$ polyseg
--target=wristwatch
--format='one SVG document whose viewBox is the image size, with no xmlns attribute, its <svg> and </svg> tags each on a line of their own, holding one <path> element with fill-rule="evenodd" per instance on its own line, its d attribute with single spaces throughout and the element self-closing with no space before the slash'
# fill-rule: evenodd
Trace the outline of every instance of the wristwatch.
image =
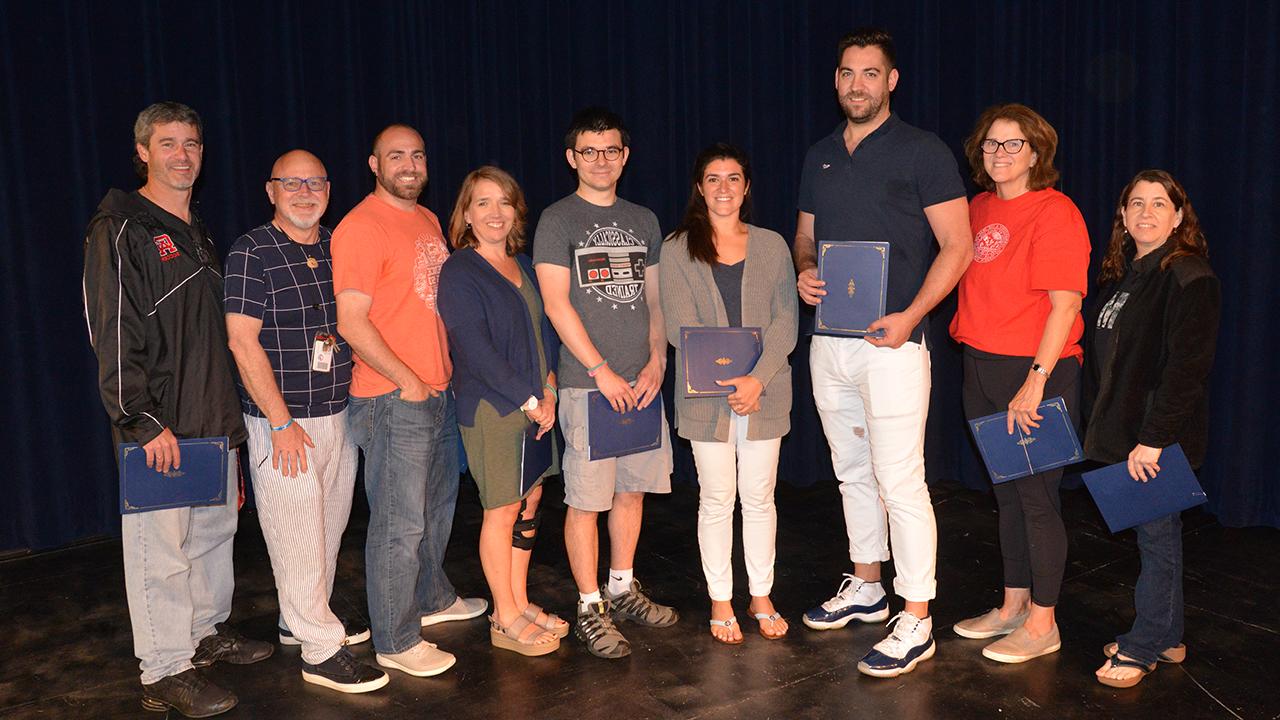
<svg viewBox="0 0 1280 720">
<path fill-rule="evenodd" d="M 531 395 L 523 405 L 521 405 L 519 409 L 524 412 L 528 412 L 538 409 L 539 403 L 537 397 Z"/>
<path fill-rule="evenodd" d="M 1050 372 L 1038 363 L 1033 363 L 1030 370 L 1045 377 L 1046 379 L 1050 377 Z"/>
</svg>

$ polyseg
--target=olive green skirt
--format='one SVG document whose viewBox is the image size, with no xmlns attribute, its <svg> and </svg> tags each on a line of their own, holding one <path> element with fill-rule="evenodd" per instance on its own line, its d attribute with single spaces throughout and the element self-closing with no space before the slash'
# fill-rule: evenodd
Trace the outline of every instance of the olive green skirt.
<svg viewBox="0 0 1280 720">
<path fill-rule="evenodd" d="M 529 422 L 523 412 L 517 410 L 502 417 L 490 403 L 481 399 L 477 407 L 474 427 L 459 426 L 470 472 L 478 487 L 482 506 L 487 510 L 519 502 L 522 498 L 520 491 L 520 466 L 524 434 Z M 558 449 L 552 448 L 552 466 L 543 474 L 542 478 L 559 473 Z"/>
</svg>

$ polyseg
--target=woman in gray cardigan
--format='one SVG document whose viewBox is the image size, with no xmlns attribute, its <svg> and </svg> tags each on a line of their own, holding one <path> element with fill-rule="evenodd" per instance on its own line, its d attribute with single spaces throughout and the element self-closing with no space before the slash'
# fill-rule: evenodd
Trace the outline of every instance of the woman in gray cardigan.
<svg viewBox="0 0 1280 720">
<path fill-rule="evenodd" d="M 731 605 L 733 513 L 736 494 L 742 502 L 743 545 L 751 596 L 750 609 L 764 638 L 781 639 L 789 627 L 770 601 L 775 553 L 776 518 L 774 491 L 781 438 L 790 430 L 791 376 L 787 358 L 796 343 L 797 309 L 794 271 L 785 241 L 777 233 L 747 224 L 751 168 L 743 151 L 723 143 L 704 149 L 695 162 L 691 195 L 682 225 L 668 239 L 660 268 L 662 308 L 669 342 L 676 347 L 676 386 L 684 387 L 683 364 L 680 354 L 681 327 L 760 327 L 763 331 L 763 352 L 750 374 L 720 382 L 735 389 L 728 397 L 685 397 L 677 390 L 675 404 L 678 435 L 691 441 L 700 488 L 697 535 L 711 602 L 710 634 L 718 641 L 735 645 L 744 639 Z"/>
</svg>

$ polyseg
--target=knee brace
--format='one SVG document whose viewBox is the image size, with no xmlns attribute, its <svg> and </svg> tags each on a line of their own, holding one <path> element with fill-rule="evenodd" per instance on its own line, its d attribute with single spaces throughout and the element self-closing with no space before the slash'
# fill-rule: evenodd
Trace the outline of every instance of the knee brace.
<svg viewBox="0 0 1280 720">
<path fill-rule="evenodd" d="M 532 517 L 525 519 L 523 515 L 527 507 L 527 501 L 522 499 L 517 520 L 513 525 L 512 534 L 512 546 L 517 549 L 524 550 L 532 550 L 536 540 L 537 531 L 540 524 L 542 512 L 540 505 Z"/>
</svg>

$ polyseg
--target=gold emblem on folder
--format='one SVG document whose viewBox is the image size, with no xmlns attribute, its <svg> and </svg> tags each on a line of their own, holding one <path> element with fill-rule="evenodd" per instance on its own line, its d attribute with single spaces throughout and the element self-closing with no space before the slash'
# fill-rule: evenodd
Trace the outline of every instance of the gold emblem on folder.
<svg viewBox="0 0 1280 720">
<path fill-rule="evenodd" d="M 715 364 L 722 366 L 726 366 L 732 364 L 732 360 L 727 357 L 721 357 L 714 360 Z"/>
<path fill-rule="evenodd" d="M 856 291 L 855 282 L 853 278 L 851 277 L 847 285 L 847 295 L 851 300 L 854 296 Z"/>
<path fill-rule="evenodd" d="M 1036 438 L 1032 436 L 1027 436 L 1017 441 L 1018 445 L 1025 447 L 1035 442 Z"/>
</svg>

